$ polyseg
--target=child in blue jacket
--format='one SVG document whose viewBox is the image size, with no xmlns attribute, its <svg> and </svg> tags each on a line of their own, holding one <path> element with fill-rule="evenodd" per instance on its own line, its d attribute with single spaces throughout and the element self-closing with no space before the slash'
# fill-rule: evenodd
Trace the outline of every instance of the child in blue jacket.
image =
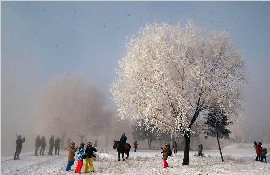
<svg viewBox="0 0 270 175">
<path fill-rule="evenodd" d="M 83 165 L 84 149 L 84 145 L 86 144 L 82 143 L 81 143 L 77 153 L 78 161 L 77 168 L 76 166 L 75 173 L 77 173 L 81 174 L 81 170 Z"/>
</svg>

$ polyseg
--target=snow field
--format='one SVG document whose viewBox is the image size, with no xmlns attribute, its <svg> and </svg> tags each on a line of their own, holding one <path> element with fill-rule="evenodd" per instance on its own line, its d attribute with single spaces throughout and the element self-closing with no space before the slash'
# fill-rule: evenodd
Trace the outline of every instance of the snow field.
<svg viewBox="0 0 270 175">
<path fill-rule="evenodd" d="M 154 174 L 163 174 L 174 175 L 178 174 L 197 175 L 212 175 L 216 174 L 231 175 L 252 175 L 257 174 L 266 175 L 270 175 L 270 163 L 267 163 L 255 161 L 255 152 L 254 148 L 246 148 L 244 149 L 224 149 L 223 153 L 225 161 L 221 162 L 220 156 L 218 150 L 208 150 L 204 151 L 205 157 L 199 157 L 195 156 L 196 152 L 191 150 L 190 155 L 190 166 L 181 166 L 183 155 L 183 151 L 179 151 L 176 155 L 168 158 L 168 163 L 170 167 L 165 169 L 163 167 L 162 155 L 159 150 L 138 150 L 138 152 L 130 152 L 130 158 L 125 161 L 118 161 L 116 150 L 111 150 L 107 152 L 98 153 L 96 161 L 94 161 L 95 173 L 87 173 L 90 174 L 98 174 L 96 175 L 106 174 L 110 175 L 115 174 L 133 174 L 137 175 Z M 33 154 L 24 154 L 21 156 L 21 160 L 12 160 L 12 158 L 2 158 L 1 162 L 2 166 L 1 173 L 8 175 L 23 175 L 29 174 L 33 175 L 44 174 L 57 175 L 68 174 L 73 174 L 77 164 L 76 160 L 73 166 L 71 172 L 64 172 L 67 164 L 67 152 L 62 150 L 61 155 L 53 156 L 33 156 Z"/>
</svg>

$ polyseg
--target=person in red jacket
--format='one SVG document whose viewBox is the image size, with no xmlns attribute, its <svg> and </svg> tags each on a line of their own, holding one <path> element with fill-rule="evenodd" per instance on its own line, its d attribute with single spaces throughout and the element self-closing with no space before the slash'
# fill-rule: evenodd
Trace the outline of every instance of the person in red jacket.
<svg viewBox="0 0 270 175">
<path fill-rule="evenodd" d="M 135 153 L 137 149 L 137 145 L 138 145 L 136 140 L 133 144 L 134 151 Z"/>
<path fill-rule="evenodd" d="M 256 146 L 256 152 L 257 156 L 256 157 L 256 161 L 261 160 L 262 150 L 262 146 L 261 148 L 262 143 L 260 141 Z"/>
</svg>

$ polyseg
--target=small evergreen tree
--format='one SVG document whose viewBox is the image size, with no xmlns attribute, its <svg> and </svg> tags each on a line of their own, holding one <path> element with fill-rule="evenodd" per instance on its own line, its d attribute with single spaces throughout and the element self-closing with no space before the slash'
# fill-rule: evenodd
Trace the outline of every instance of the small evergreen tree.
<svg viewBox="0 0 270 175">
<path fill-rule="evenodd" d="M 224 113 L 220 107 L 215 105 L 209 112 L 206 118 L 205 124 L 207 125 L 207 128 L 204 133 L 208 135 L 209 136 L 216 137 L 217 139 L 219 149 L 221 157 L 222 162 L 224 161 L 221 150 L 220 143 L 219 139 L 224 137 L 224 138 L 228 139 L 231 132 L 230 130 L 226 129 L 227 126 L 231 124 L 232 124 L 232 122 L 228 122 L 228 118 L 227 117 Z"/>
</svg>

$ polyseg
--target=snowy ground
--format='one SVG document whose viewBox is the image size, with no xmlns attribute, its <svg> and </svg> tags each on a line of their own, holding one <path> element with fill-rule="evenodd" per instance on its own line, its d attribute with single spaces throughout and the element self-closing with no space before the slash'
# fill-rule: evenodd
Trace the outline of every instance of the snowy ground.
<svg viewBox="0 0 270 175">
<path fill-rule="evenodd" d="M 162 156 L 160 151 L 155 150 L 151 151 L 147 150 L 140 150 L 135 153 L 131 151 L 129 160 L 117 162 L 117 154 L 115 150 L 112 150 L 107 153 L 98 153 L 98 159 L 94 162 L 95 174 L 167 174 L 171 175 L 175 174 L 202 175 L 221 174 L 236 175 L 253 175 L 255 174 L 270 175 L 270 163 L 264 163 L 255 161 L 255 152 L 254 148 L 236 149 L 229 148 L 231 149 L 224 149 L 225 162 L 222 163 L 219 154 L 219 150 L 208 150 L 204 151 L 206 157 L 196 157 L 194 151 L 190 152 L 190 166 L 182 166 L 183 152 L 181 151 L 176 155 L 169 157 L 168 162 L 170 167 L 166 169 L 162 168 Z M 47 156 L 49 155 L 35 157 L 31 154 L 22 154 L 21 160 L 12 160 L 12 157 L 2 157 L 1 164 L 1 170 L 2 174 L 10 175 L 53 174 L 51 175 L 64 174 L 75 174 L 74 171 L 76 164 L 76 161 L 72 168 L 72 172 L 65 172 L 65 168 L 67 163 L 67 152 L 63 152 L 58 156 Z"/>
</svg>

